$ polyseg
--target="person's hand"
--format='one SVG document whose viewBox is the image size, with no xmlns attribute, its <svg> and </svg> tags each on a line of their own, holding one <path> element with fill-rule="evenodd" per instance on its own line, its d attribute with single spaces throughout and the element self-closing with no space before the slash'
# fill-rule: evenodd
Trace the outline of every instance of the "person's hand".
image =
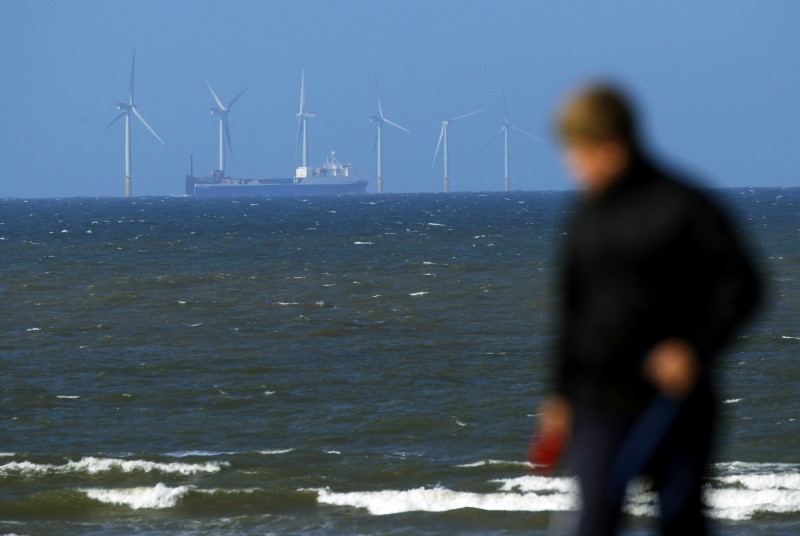
<svg viewBox="0 0 800 536">
<path fill-rule="evenodd" d="M 678 338 L 670 338 L 661 342 L 654 347 L 645 360 L 643 370 L 644 377 L 656 387 L 664 395 L 675 400 L 682 400 L 692 391 L 698 379 L 700 372 L 700 364 L 692 346 L 685 340 Z"/>
<path fill-rule="evenodd" d="M 555 396 L 550 399 L 542 405 L 539 426 L 539 431 L 544 435 L 555 435 L 567 439 L 570 433 L 572 425 L 572 410 L 570 404 L 563 397 Z"/>
<path fill-rule="evenodd" d="M 562 397 L 553 397 L 542 406 L 538 428 L 530 447 L 528 455 L 528 461 L 533 467 L 535 472 L 546 474 L 552 471 L 559 461 L 570 436 L 572 424 L 572 409 L 568 402 Z"/>
</svg>

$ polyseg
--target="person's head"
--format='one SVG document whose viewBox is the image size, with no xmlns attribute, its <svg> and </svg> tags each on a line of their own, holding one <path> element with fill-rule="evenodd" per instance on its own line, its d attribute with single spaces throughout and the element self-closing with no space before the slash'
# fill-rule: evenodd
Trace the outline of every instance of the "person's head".
<svg viewBox="0 0 800 536">
<path fill-rule="evenodd" d="M 639 152 L 635 122 L 630 104 L 620 91 L 609 85 L 594 85 L 583 88 L 569 97 L 561 107 L 558 117 L 558 135 L 563 148 L 565 161 L 574 179 L 580 187 L 592 193 L 602 192 L 615 181 Z"/>
</svg>

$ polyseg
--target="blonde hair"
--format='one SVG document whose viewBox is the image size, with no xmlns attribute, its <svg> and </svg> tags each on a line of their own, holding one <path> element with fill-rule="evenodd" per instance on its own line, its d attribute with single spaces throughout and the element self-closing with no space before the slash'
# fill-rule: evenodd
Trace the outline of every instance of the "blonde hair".
<svg viewBox="0 0 800 536">
<path fill-rule="evenodd" d="M 557 132 L 561 142 L 567 145 L 584 144 L 593 144 L 612 140 L 621 142 L 630 150 L 637 151 L 638 145 L 634 116 L 630 103 L 620 90 L 610 85 L 598 84 L 584 87 L 567 99 L 560 109 L 557 120 Z"/>
</svg>

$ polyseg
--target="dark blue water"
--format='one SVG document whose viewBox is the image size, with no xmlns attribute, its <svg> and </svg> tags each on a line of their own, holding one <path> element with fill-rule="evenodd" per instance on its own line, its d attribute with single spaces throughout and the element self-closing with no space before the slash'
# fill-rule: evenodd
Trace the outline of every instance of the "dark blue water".
<svg viewBox="0 0 800 536">
<path fill-rule="evenodd" d="M 538 403 L 546 396 L 556 250 L 570 193 L 516 193 L 512 194 L 438 194 L 296 199 L 135 199 L 0 200 L 0 364 L 4 381 L 0 390 L 0 531 L 22 534 L 222 534 L 305 533 L 474 534 L 543 533 L 575 506 L 573 484 L 569 476 L 529 477 L 523 463 Z M 794 534 L 800 530 L 800 476 L 797 355 L 800 348 L 800 190 L 758 189 L 719 192 L 749 236 L 770 282 L 770 303 L 723 358 L 725 428 L 705 496 L 721 534 Z M 630 502 L 631 531 L 643 534 L 653 519 L 653 496 L 638 489 Z"/>
</svg>

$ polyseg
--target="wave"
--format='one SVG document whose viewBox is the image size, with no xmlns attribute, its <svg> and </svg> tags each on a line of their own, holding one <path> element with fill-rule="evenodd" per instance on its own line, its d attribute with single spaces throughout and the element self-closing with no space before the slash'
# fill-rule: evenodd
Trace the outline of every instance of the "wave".
<svg viewBox="0 0 800 536">
<path fill-rule="evenodd" d="M 182 497 L 186 495 L 192 487 L 188 486 L 169 487 L 160 483 L 152 487 L 140 487 L 121 489 L 104 489 L 94 488 L 81 490 L 91 499 L 108 504 L 128 506 L 133 509 L 161 509 L 174 507 Z"/>
<path fill-rule="evenodd" d="M 14 461 L 0 466 L 0 476 L 12 476 L 16 475 L 29 476 L 78 473 L 94 474 L 113 471 L 118 471 L 126 473 L 139 472 L 157 472 L 167 474 L 192 475 L 202 473 L 215 473 L 228 466 L 229 462 L 183 463 L 176 462 L 164 463 L 141 460 L 127 460 L 111 458 L 84 457 L 77 461 L 69 461 L 62 465 L 33 463 L 29 461 L 18 462 Z"/>
<path fill-rule="evenodd" d="M 217 451 L 195 450 L 191 450 L 187 451 L 178 451 L 166 453 L 165 452 L 164 456 L 176 458 L 193 457 L 215 457 L 225 455 L 235 455 L 240 453 L 233 451 Z"/>
<path fill-rule="evenodd" d="M 498 486 L 497 492 L 481 493 L 453 490 L 440 487 L 399 490 L 335 492 L 327 488 L 312 490 L 318 494 L 317 501 L 325 504 L 362 508 L 374 515 L 384 515 L 417 511 L 438 512 L 467 508 L 490 510 L 538 512 L 572 510 L 578 505 L 577 483 L 570 477 L 550 477 L 531 475 L 505 479 L 496 479 L 488 481 Z M 800 465 L 729 462 L 714 465 L 714 474 L 704 487 L 704 500 L 709 509 L 709 517 L 737 521 L 747 520 L 760 513 L 782 514 L 800 512 Z M 625 510 L 633 516 L 655 516 L 657 511 L 657 495 L 642 482 L 635 482 L 629 487 Z M 493 460 L 486 460 L 458 467 L 475 467 L 487 464 L 506 463 Z"/>
<path fill-rule="evenodd" d="M 526 511 L 535 512 L 565 510 L 574 508 L 573 500 L 556 494 L 544 495 L 509 493 L 478 493 L 456 491 L 438 487 L 434 488 L 420 488 L 402 491 L 396 490 L 338 493 L 325 489 L 313 490 L 318 493 L 318 503 L 367 509 L 371 515 L 385 515 L 417 511 L 440 512 L 465 508 L 498 511 Z"/>
<path fill-rule="evenodd" d="M 105 504 L 127 506 L 134 510 L 143 509 L 165 509 L 174 507 L 183 499 L 191 493 L 206 495 L 215 495 L 220 494 L 229 495 L 250 494 L 264 491 L 259 488 L 233 489 L 199 489 L 191 485 L 186 485 L 171 487 L 161 483 L 151 487 L 141 487 L 110 489 L 106 488 L 92 488 L 80 489 L 88 498 Z"/>
<path fill-rule="evenodd" d="M 519 461 L 497 460 L 493 459 L 489 459 L 485 460 L 480 460 L 476 462 L 469 463 L 456 465 L 457 468 L 470 468 L 481 467 L 491 465 L 523 466 L 530 467 L 531 465 L 529 462 Z"/>
<path fill-rule="evenodd" d="M 164 456 L 175 458 L 182 458 L 193 457 L 200 458 L 207 457 L 230 456 L 244 455 L 249 454 L 272 455 L 286 454 L 294 451 L 294 448 L 284 448 L 282 449 L 247 451 L 217 451 L 197 450 L 177 451 L 165 453 Z M 226 461 L 224 465 L 228 465 Z"/>
</svg>

